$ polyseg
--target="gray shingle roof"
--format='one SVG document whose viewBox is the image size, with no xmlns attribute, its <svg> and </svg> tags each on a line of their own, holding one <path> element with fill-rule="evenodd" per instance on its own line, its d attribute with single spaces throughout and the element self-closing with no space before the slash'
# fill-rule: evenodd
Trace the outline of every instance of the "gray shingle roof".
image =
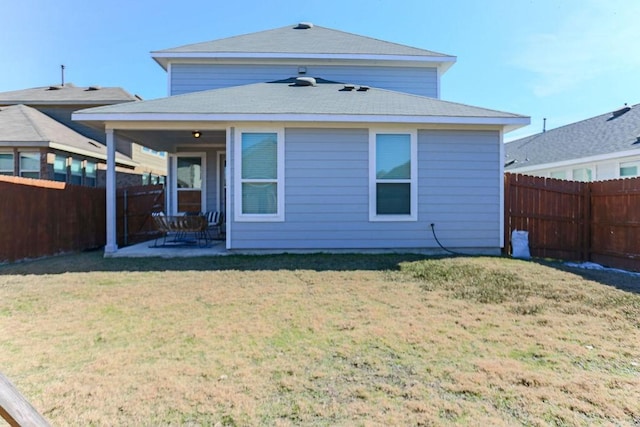
<svg viewBox="0 0 640 427">
<path fill-rule="evenodd" d="M 640 155 L 640 104 L 636 104 L 624 113 L 614 118 L 614 113 L 608 113 L 564 126 L 507 143 L 505 147 L 507 170 L 515 170 L 522 168 L 602 155 L 637 149 Z"/>
<path fill-rule="evenodd" d="M 528 124 L 528 117 L 520 115 L 439 100 L 432 98 L 373 88 L 363 91 L 356 86 L 352 91 L 344 91 L 345 85 L 332 82 L 323 83 L 321 78 L 316 86 L 295 86 L 293 78 L 278 82 L 262 83 L 191 93 L 153 100 L 86 109 L 74 114 L 74 119 L 79 120 L 91 119 L 91 116 L 130 115 L 133 121 L 135 115 L 159 115 L 156 119 L 161 120 L 162 114 L 177 120 L 180 115 L 210 115 L 212 120 L 224 120 L 224 116 L 230 116 L 229 120 L 238 120 L 239 115 L 249 120 L 270 115 L 286 116 L 293 120 L 321 116 L 328 121 L 333 118 L 342 121 L 370 120 L 377 117 L 386 122 L 402 122 L 401 118 L 410 118 L 414 121 L 437 122 L 454 122 L 446 119 L 479 119 L 478 123 L 502 123 L 505 119 L 517 122 L 517 127 Z"/>
<path fill-rule="evenodd" d="M 378 55 L 419 57 L 439 59 L 444 62 L 454 62 L 456 58 L 449 55 L 358 35 L 314 25 L 308 29 L 296 29 L 296 24 L 285 27 L 210 41 L 198 43 L 167 49 L 152 52 L 152 57 L 161 62 L 160 57 L 184 54 L 238 54 L 283 54 L 296 55 L 302 57 L 306 55 Z"/>
<path fill-rule="evenodd" d="M 68 83 L 63 86 L 57 85 L 4 92 L 0 93 L 0 105 L 15 105 L 19 104 L 34 105 L 99 105 L 119 103 L 140 100 L 140 98 L 129 93 L 123 89 L 118 87 L 77 87 L 70 83 Z"/>
<path fill-rule="evenodd" d="M 103 144 L 82 135 L 35 109 L 24 105 L 15 105 L 0 108 L 0 147 L 22 147 L 26 146 L 43 147 L 50 147 L 90 156 L 101 159 L 106 159 L 106 148 Z M 133 165 L 135 164 L 131 159 L 118 153 L 116 158 L 118 162 Z"/>
</svg>

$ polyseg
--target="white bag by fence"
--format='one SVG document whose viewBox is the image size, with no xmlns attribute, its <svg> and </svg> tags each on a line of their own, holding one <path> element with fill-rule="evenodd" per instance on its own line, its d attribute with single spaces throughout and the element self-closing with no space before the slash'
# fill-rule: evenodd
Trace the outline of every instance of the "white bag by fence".
<svg viewBox="0 0 640 427">
<path fill-rule="evenodd" d="M 512 248 L 512 257 L 516 258 L 527 259 L 531 258 L 529 247 L 528 238 L 528 232 L 520 230 L 513 230 L 511 238 Z"/>
</svg>

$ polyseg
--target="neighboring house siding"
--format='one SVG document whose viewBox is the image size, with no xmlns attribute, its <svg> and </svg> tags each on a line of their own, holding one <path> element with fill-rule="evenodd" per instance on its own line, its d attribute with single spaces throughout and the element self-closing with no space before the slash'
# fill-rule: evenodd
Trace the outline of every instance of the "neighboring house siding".
<svg viewBox="0 0 640 427">
<path fill-rule="evenodd" d="M 599 161 L 593 161 L 585 163 L 578 163 L 550 168 L 534 168 L 530 169 L 526 168 L 522 171 L 516 168 L 507 169 L 506 172 L 551 178 L 556 178 L 570 180 L 581 180 L 575 174 L 576 171 L 584 169 L 590 169 L 592 174 L 592 181 L 599 181 L 617 179 L 621 178 L 620 173 L 620 169 L 621 165 L 640 162 L 640 156 L 628 156 L 610 159 Z"/>
<path fill-rule="evenodd" d="M 279 80 L 298 76 L 298 65 L 239 65 L 171 64 L 171 95 L 235 86 Z M 438 81 L 436 68 L 407 67 L 319 66 L 307 65 L 305 76 L 316 77 L 339 82 L 357 84 L 432 97 L 438 97 Z"/>
<path fill-rule="evenodd" d="M 79 133 L 104 144 L 106 143 L 106 136 L 104 131 L 87 126 L 75 121 L 71 120 L 72 113 L 77 110 L 93 107 L 92 105 L 59 106 L 46 106 L 34 105 L 38 110 L 50 117 Z M 128 152 L 124 154 L 130 155 Z"/>
<path fill-rule="evenodd" d="M 84 125 L 81 123 L 71 120 L 72 113 L 80 109 L 92 107 L 87 105 L 63 106 L 37 106 L 33 106 L 43 113 L 68 127 L 85 136 L 106 145 L 106 135 L 104 131 Z M 131 158 L 141 165 L 134 170 L 138 173 L 143 173 L 151 171 L 160 175 L 166 175 L 166 158 L 159 159 L 155 157 L 142 152 L 139 145 L 123 139 L 116 139 L 116 148 L 118 152 Z M 134 185 L 140 185 L 138 179 Z M 131 180 L 123 180 L 123 182 L 127 182 Z"/>
<path fill-rule="evenodd" d="M 439 239 L 452 248 L 476 247 L 500 248 L 500 209 L 499 136 L 497 132 L 419 131 L 418 136 L 418 172 L 419 210 L 417 222 L 369 222 L 369 172 L 368 129 L 285 129 L 285 223 L 236 222 L 232 224 L 231 249 L 293 249 L 436 248 L 429 224 L 435 223 Z"/>
</svg>

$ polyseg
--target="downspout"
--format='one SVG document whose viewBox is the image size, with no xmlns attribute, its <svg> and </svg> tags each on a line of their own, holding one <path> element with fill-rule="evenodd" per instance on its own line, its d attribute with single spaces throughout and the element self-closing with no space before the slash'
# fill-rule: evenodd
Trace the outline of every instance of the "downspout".
<svg viewBox="0 0 640 427">
<path fill-rule="evenodd" d="M 107 128 L 106 131 L 107 155 L 106 186 L 106 235 L 105 256 L 117 252 L 118 248 L 117 244 L 116 215 L 116 181 L 115 158 L 116 154 L 115 147 L 115 137 L 113 129 Z"/>
</svg>

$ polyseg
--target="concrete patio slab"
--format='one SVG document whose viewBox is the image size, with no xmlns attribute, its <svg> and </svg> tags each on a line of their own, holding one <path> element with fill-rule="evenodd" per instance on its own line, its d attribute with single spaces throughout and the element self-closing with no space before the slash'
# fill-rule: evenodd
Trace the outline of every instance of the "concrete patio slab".
<svg viewBox="0 0 640 427">
<path fill-rule="evenodd" d="M 184 257 L 213 256 L 228 255 L 224 240 L 215 240 L 209 243 L 207 246 L 201 247 L 197 244 L 190 244 L 154 246 L 156 239 L 133 245 L 120 248 L 114 253 L 105 253 L 105 257 L 115 258 L 130 257 L 161 257 L 165 258 Z"/>
</svg>

